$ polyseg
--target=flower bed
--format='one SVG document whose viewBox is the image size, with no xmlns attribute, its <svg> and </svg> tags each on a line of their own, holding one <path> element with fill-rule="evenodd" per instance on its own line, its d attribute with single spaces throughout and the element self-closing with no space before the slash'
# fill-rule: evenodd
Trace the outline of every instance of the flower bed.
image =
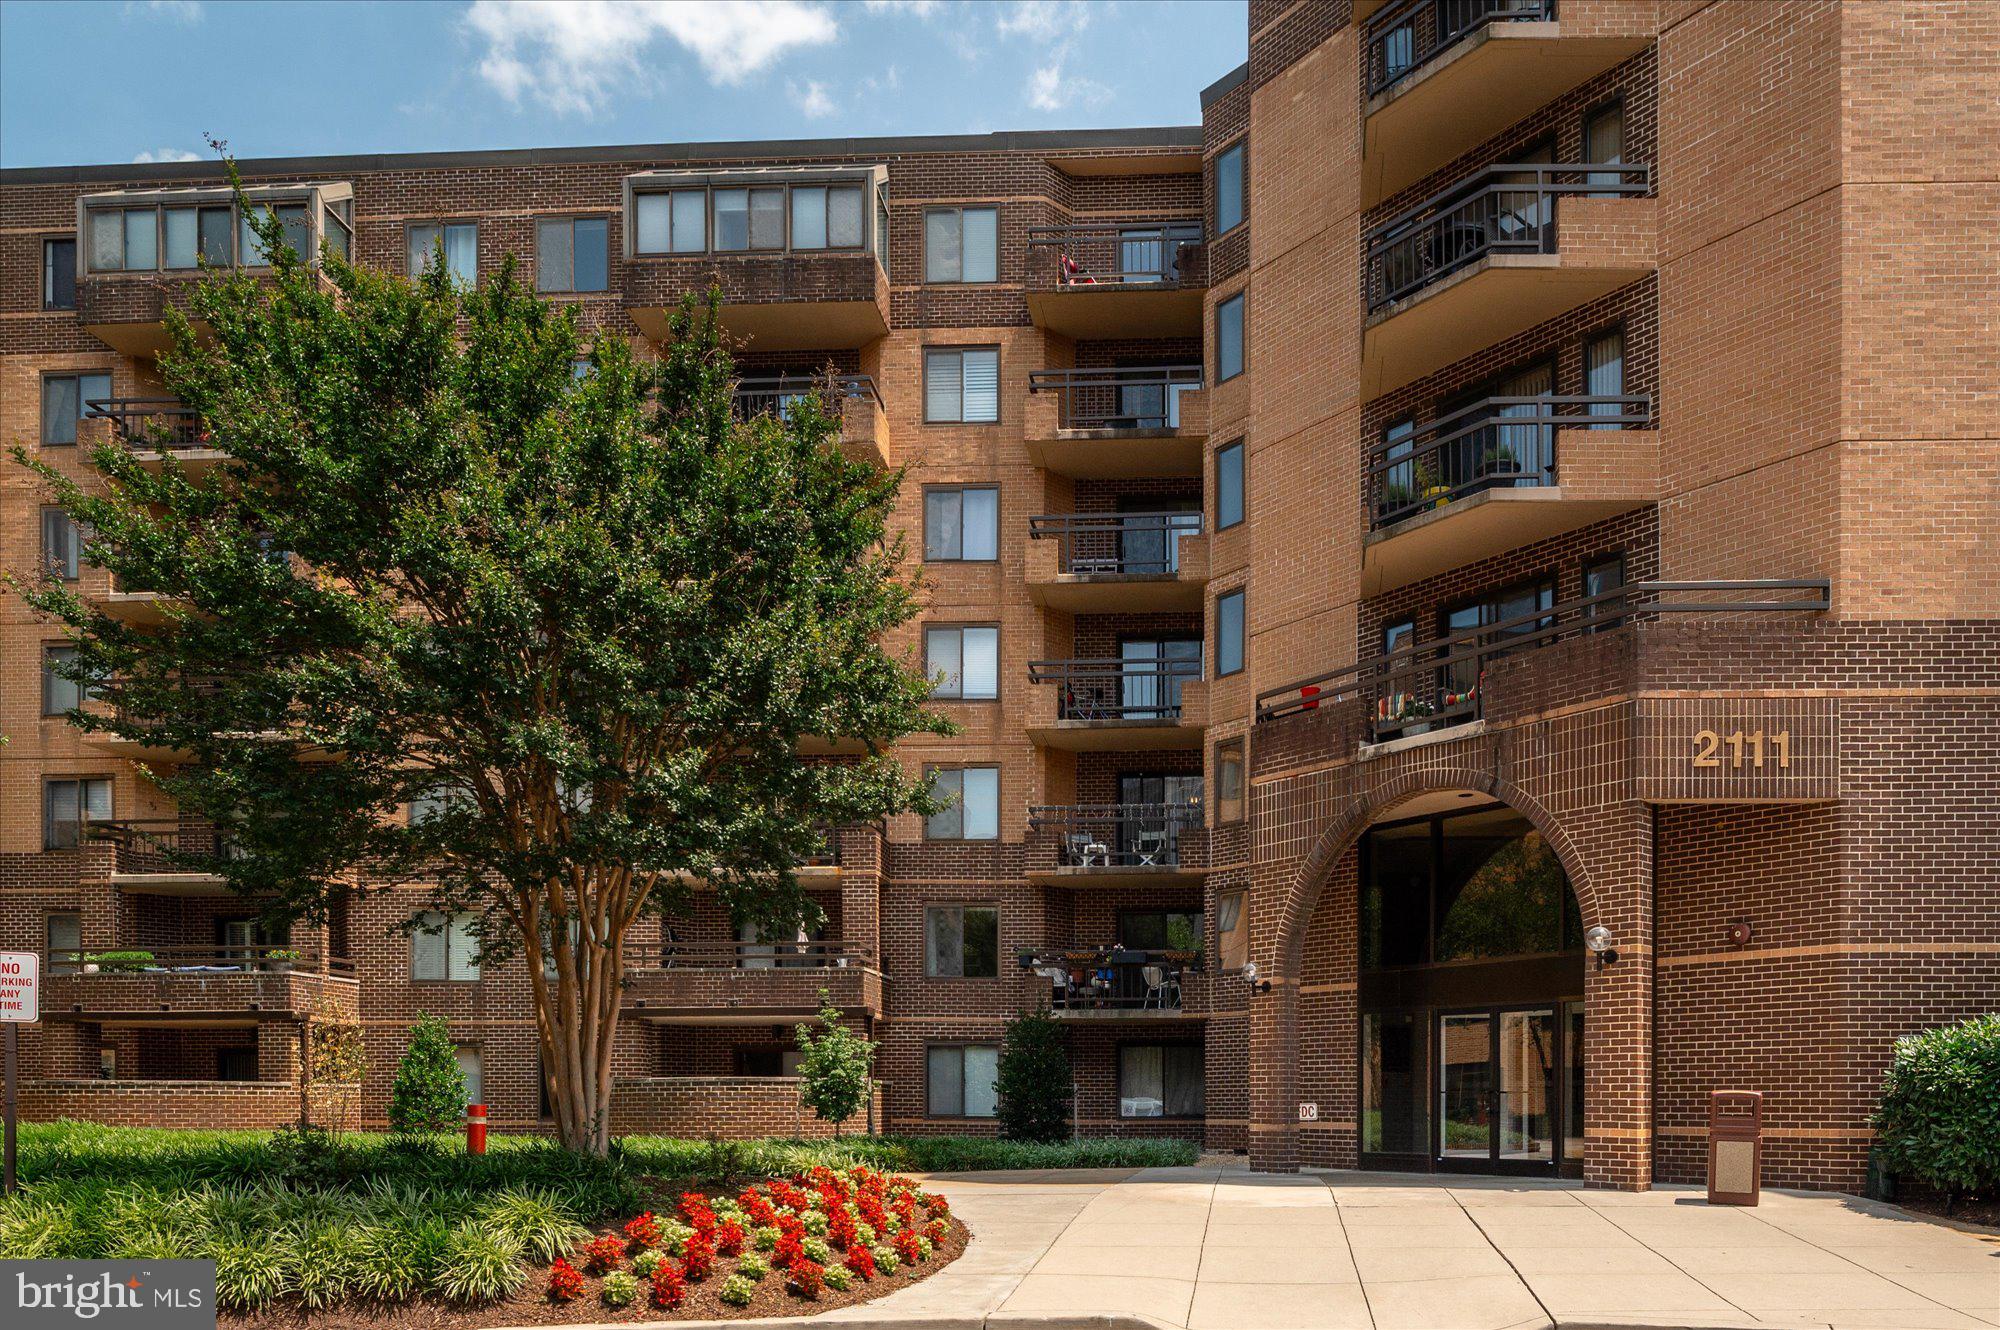
<svg viewBox="0 0 2000 1330">
<path fill-rule="evenodd" d="M 922 1191 L 912 1179 L 857 1166 L 842 1171 L 819 1165 L 804 1173 L 736 1190 L 688 1190 L 667 1204 L 576 1235 L 527 1265 L 527 1281 L 495 1300 L 456 1305 L 435 1300 L 397 1306 L 350 1301 L 308 1314 L 289 1302 L 224 1319 L 233 1325 L 343 1330 L 347 1327 L 421 1324 L 460 1327 L 803 1315 L 879 1297 L 938 1270 L 962 1253 L 969 1236 L 942 1196 Z"/>
</svg>

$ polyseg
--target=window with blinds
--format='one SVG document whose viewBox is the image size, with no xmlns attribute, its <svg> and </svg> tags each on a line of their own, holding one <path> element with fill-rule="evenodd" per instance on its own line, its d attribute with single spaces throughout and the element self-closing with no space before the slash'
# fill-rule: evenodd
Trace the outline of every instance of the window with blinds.
<svg viewBox="0 0 2000 1330">
<path fill-rule="evenodd" d="M 926 674 L 934 683 L 933 696 L 942 699 L 965 700 L 989 700 L 997 698 L 998 674 L 998 629 L 994 627 L 951 627 L 926 629 Z"/>
<path fill-rule="evenodd" d="M 997 208 L 933 208 L 926 213 L 925 236 L 925 281 L 933 283 L 990 283 L 998 280 Z"/>
<path fill-rule="evenodd" d="M 468 911 L 448 916 L 431 910 L 418 916 L 418 925 L 411 935 L 411 978 L 417 981 L 476 981 L 480 976 L 478 957 L 479 936 L 477 915 Z"/>
<path fill-rule="evenodd" d="M 995 423 L 999 418 L 997 348 L 928 349 L 925 356 L 925 419 L 931 423 Z"/>
<path fill-rule="evenodd" d="M 942 1046 L 927 1049 L 927 1114 L 933 1117 L 994 1117 L 997 1111 L 998 1048 L 994 1046 Z"/>
</svg>

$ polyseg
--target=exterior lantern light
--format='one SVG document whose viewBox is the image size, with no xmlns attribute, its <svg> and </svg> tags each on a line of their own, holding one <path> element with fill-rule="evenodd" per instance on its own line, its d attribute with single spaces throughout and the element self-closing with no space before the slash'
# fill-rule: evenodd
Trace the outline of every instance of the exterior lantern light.
<svg viewBox="0 0 2000 1330">
<path fill-rule="evenodd" d="M 1586 949 L 1597 956 L 1599 969 L 1615 963 L 1618 958 L 1618 952 L 1613 948 L 1614 936 L 1610 929 L 1602 925 L 1596 925 L 1587 930 L 1584 935 L 1584 942 Z"/>
<path fill-rule="evenodd" d="M 1240 973 L 1254 995 L 1268 993 L 1273 985 L 1269 979 L 1259 980 L 1258 971 L 1254 961 L 1243 965 Z"/>
</svg>

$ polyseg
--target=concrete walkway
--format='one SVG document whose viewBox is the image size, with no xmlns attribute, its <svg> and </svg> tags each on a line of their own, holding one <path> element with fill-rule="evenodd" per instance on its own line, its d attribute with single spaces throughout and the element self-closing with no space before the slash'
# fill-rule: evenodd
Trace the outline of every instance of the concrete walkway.
<svg viewBox="0 0 2000 1330">
<path fill-rule="evenodd" d="M 1890 1206 L 1824 1194 L 1767 1192 L 1756 1209 L 1709 1207 L 1695 1188 L 1665 1188 L 1642 1194 L 1595 1191 L 1558 1183 L 1336 1172 L 1280 1177 L 1206 1167 L 1158 1170 L 955 1175 L 932 1178 L 976 1234 L 966 1254 L 940 1274 L 879 1301 L 826 1314 L 813 1321 L 936 1327 L 1162 1326 L 1207 1330 L 1497 1330 L 1516 1327 L 1895 1327 L 1899 1330 L 1992 1330 L 2000 1325 L 2000 1238 L 1922 1219 Z"/>
</svg>

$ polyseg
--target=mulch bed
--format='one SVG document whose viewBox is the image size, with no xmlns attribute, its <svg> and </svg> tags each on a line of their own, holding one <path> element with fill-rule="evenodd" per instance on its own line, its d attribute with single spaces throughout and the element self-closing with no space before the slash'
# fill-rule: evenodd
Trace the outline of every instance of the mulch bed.
<svg viewBox="0 0 2000 1330">
<path fill-rule="evenodd" d="M 685 1300 L 671 1311 L 651 1305 L 643 1279 L 634 1304 L 616 1308 L 605 1305 L 598 1296 L 599 1278 L 588 1277 L 586 1294 L 564 1304 L 547 1298 L 548 1266 L 531 1262 L 529 1279 L 511 1298 L 466 1308 L 428 1299 L 395 1305 L 349 1304 L 316 1313 L 287 1305 L 249 1314 L 222 1313 L 220 1321 L 234 1330 L 389 1330 L 476 1330 L 492 1327 L 806 1316 L 878 1299 L 939 1272 L 963 1253 L 971 1236 L 962 1221 L 952 1216 L 945 1240 L 936 1243 L 930 1259 L 866 1281 L 857 1278 L 846 1292 L 824 1287 L 813 1300 L 790 1294 L 784 1274 L 775 1270 L 757 1283 L 751 1303 L 738 1307 L 721 1301 L 719 1292 L 735 1261 L 719 1257 L 716 1270 L 698 1284 L 689 1284 Z M 608 1224 L 597 1232 L 617 1236 L 618 1227 Z"/>
<path fill-rule="evenodd" d="M 1961 1200 L 1955 1207 L 1947 1209 L 1942 1199 L 1933 1195 L 1898 1195 L 1893 1203 L 1904 1209 L 1953 1221 L 1994 1229 L 2000 1233 L 2000 1198 L 1969 1200 Z"/>
</svg>

